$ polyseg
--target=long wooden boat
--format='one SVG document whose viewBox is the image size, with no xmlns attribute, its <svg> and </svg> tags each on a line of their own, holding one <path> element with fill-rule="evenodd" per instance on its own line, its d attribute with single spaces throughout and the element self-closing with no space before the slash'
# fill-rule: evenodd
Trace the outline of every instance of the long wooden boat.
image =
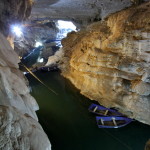
<svg viewBox="0 0 150 150">
<path fill-rule="evenodd" d="M 133 120 L 129 118 L 125 117 L 121 116 L 123 117 L 119 116 L 110 116 L 112 117 L 106 116 L 96 116 L 96 118 L 97 124 L 99 128 L 118 128 L 123 127 L 132 122 Z"/>
<path fill-rule="evenodd" d="M 90 110 L 88 111 L 98 115 L 103 116 L 123 116 L 123 114 L 119 113 L 117 110 L 113 109 L 107 108 L 103 106 L 92 103 L 89 108 L 88 110 Z"/>
</svg>

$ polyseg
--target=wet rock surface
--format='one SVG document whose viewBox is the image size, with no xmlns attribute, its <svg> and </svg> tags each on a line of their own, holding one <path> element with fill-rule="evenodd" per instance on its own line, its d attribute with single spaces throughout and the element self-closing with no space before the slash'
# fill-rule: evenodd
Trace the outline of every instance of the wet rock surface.
<svg viewBox="0 0 150 150">
<path fill-rule="evenodd" d="M 149 80 L 150 76 L 149 72 L 150 62 L 150 54 L 149 56 L 150 48 L 150 18 L 149 20 L 150 12 L 150 8 L 149 10 L 150 1 L 137 7 L 130 8 L 117 13 L 111 15 L 102 22 L 98 22 L 88 26 L 86 30 L 82 30 L 79 32 L 73 32 L 69 34 L 67 38 L 62 41 L 63 49 L 64 56 L 62 58 L 61 65 L 62 75 L 71 80 L 72 83 L 79 89 L 80 89 L 82 94 L 88 97 L 93 100 L 97 100 L 101 104 L 107 107 L 115 107 L 125 114 L 132 118 L 134 118 L 146 124 L 150 124 L 150 82 Z"/>
<path fill-rule="evenodd" d="M 38 106 L 34 98 L 29 94 L 29 90 L 27 86 L 26 87 L 26 82 L 27 82 L 24 77 L 22 72 L 18 70 L 18 62 L 20 62 L 19 58 L 9 44 L 9 43 L 1 33 L 0 35 L 0 45 L 2 45 L 0 48 L 0 61 L 1 59 L 0 66 L 0 77 L 1 83 L 0 81 L 1 87 L 0 93 L 1 97 L 0 104 L 1 105 L 13 106 L 19 109 L 22 113 L 26 113 L 33 117 L 33 118 L 37 119 L 37 117 L 35 111 L 38 110 Z"/>
</svg>

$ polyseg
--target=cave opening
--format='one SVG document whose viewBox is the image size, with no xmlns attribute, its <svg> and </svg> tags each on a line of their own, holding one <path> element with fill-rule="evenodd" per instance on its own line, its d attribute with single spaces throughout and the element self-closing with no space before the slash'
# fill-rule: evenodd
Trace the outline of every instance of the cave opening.
<svg viewBox="0 0 150 150">
<path fill-rule="evenodd" d="M 73 31 L 76 32 L 76 27 L 71 21 L 61 20 L 50 20 L 52 21 L 46 20 L 47 21 L 43 20 L 42 21 L 38 21 L 35 26 L 25 24 L 23 30 L 21 30 L 21 26 L 14 25 L 12 28 L 12 32 L 16 35 L 15 40 L 15 48 L 17 47 L 16 51 L 21 59 L 21 62 L 25 65 L 32 70 L 39 70 L 39 69 L 44 67 L 45 65 L 50 66 L 50 62 L 48 59 L 51 56 L 55 56 L 55 52 L 60 58 L 61 56 L 61 51 L 59 50 L 62 46 L 61 41 L 63 38 L 67 37 L 67 34 Z M 52 64 L 51 66 L 57 66 L 56 62 L 51 62 Z M 23 47 L 27 47 L 26 48 L 27 51 L 24 51 Z M 42 34 L 43 32 L 47 32 L 46 34 Z M 20 69 L 25 69 L 21 67 L 20 67 Z M 58 58 L 57 63 L 59 60 Z M 29 24 L 32 22 L 28 23 Z M 33 37 L 31 36 L 34 35 Z"/>
</svg>

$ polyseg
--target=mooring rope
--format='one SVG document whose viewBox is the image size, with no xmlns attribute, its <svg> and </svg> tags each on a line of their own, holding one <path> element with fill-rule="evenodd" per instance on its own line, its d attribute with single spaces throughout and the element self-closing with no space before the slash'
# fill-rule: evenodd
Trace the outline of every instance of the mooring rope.
<svg viewBox="0 0 150 150">
<path fill-rule="evenodd" d="M 59 94 L 45 84 L 42 80 L 37 77 L 30 69 L 21 62 L 22 66 L 36 79 L 42 84 L 50 91 L 57 95 Z"/>
</svg>

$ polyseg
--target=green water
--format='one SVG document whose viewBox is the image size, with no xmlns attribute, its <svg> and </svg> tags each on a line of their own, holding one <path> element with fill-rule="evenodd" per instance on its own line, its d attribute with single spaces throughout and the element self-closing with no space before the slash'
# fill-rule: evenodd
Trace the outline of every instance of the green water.
<svg viewBox="0 0 150 150">
<path fill-rule="evenodd" d="M 39 72 L 35 74 L 46 83 L 50 87 L 58 93 L 58 96 L 51 92 L 30 75 L 26 75 L 29 81 L 32 88 L 32 94 L 36 99 L 39 105 L 40 109 L 37 113 L 38 113 L 39 120 L 43 127 L 51 142 L 52 146 L 52 150 L 144 150 L 145 143 L 150 137 L 150 126 L 140 123 L 135 121 L 125 127 L 118 129 L 101 129 L 97 128 L 95 119 L 95 115 L 88 112 L 88 107 L 93 102 L 78 93 L 79 92 L 69 81 L 65 79 L 57 72 L 41 73 Z"/>
</svg>

